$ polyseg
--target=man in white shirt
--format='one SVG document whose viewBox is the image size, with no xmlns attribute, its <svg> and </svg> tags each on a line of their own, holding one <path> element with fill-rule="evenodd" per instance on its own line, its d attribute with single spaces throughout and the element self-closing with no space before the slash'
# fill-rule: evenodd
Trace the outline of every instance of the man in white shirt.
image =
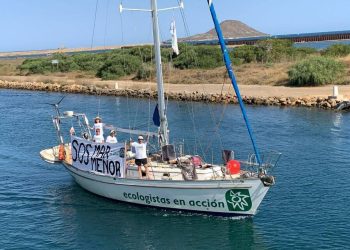
<svg viewBox="0 0 350 250">
<path fill-rule="evenodd" d="M 116 137 L 116 133 L 115 130 L 111 130 L 110 133 L 111 134 L 107 137 L 106 142 L 109 143 L 116 143 L 118 142 Z"/>
<path fill-rule="evenodd" d="M 150 179 L 150 177 L 148 169 L 147 152 L 146 153 L 147 142 L 144 142 L 144 139 L 142 135 L 138 136 L 138 141 L 136 142 L 131 143 L 131 145 L 135 150 L 135 163 L 138 167 L 138 170 L 140 179 L 142 179 L 142 171 L 141 167 L 142 165 L 145 167 L 146 175 L 147 178 Z"/>
<path fill-rule="evenodd" d="M 95 132 L 96 132 L 96 133 L 93 138 L 94 142 L 98 143 L 102 143 L 104 142 L 104 138 L 102 134 L 101 136 L 100 129 L 97 128 Z"/>
</svg>

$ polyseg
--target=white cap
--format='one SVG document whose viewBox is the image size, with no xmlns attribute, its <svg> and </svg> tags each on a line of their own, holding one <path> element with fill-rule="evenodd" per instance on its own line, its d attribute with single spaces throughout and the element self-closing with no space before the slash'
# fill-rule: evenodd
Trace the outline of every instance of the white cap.
<svg viewBox="0 0 350 250">
<path fill-rule="evenodd" d="M 141 136 L 138 136 L 139 141 L 140 140 L 143 140 L 144 139 L 143 136 L 139 135 Z"/>
</svg>

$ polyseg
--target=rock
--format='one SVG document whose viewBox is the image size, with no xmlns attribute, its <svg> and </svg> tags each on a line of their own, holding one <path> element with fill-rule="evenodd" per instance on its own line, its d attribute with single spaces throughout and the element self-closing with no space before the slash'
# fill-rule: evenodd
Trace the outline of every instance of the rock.
<svg viewBox="0 0 350 250">
<path fill-rule="evenodd" d="M 157 98 L 157 91 L 148 89 L 142 89 L 138 90 L 130 89 L 110 89 L 105 86 L 100 87 L 93 84 L 82 84 L 84 85 L 77 84 L 73 81 L 69 83 L 65 82 L 63 83 L 48 81 L 50 82 L 23 82 L 0 80 L 0 88 L 26 89 L 36 91 L 48 91 L 74 93 L 83 93 L 93 95 L 99 94 L 103 95 L 124 96 L 143 98 Z M 316 97 L 305 97 L 301 98 L 287 97 L 256 97 L 242 96 L 243 102 L 249 105 L 253 104 L 258 105 L 291 106 L 299 106 L 314 107 L 328 109 L 335 109 L 337 105 L 340 101 L 339 100 Z M 204 94 L 197 91 L 192 92 L 172 93 L 165 93 L 169 99 L 183 101 L 196 101 L 228 104 L 226 103 L 237 104 L 239 99 L 233 94 Z"/>
<path fill-rule="evenodd" d="M 287 101 L 288 100 L 284 97 L 282 98 L 280 98 L 279 101 L 281 103 L 286 103 Z"/>
</svg>

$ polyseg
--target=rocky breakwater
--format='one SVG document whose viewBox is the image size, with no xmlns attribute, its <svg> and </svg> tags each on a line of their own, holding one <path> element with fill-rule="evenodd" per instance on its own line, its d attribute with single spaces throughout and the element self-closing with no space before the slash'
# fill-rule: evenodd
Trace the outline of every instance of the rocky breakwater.
<svg viewBox="0 0 350 250">
<path fill-rule="evenodd" d="M 61 83 L 28 82 L 7 81 L 0 80 L 0 88 L 17 89 L 39 91 L 75 93 L 94 95 L 125 96 L 139 98 L 150 98 L 154 99 L 157 98 L 157 92 L 152 90 L 142 89 L 113 89 L 106 87 L 100 87 L 96 85 L 84 85 Z M 304 97 L 300 98 L 288 97 L 262 97 L 242 96 L 243 100 L 245 104 L 250 105 L 279 106 L 284 106 L 311 107 L 326 109 L 336 109 L 337 105 L 342 101 L 323 97 Z M 171 92 L 165 93 L 169 99 L 181 101 L 186 101 L 205 102 L 227 104 L 238 104 L 237 97 L 233 94 L 210 94 L 198 92 Z"/>
<path fill-rule="evenodd" d="M 287 106 L 308 107 L 312 107 L 326 109 L 335 109 L 341 101 L 335 99 L 320 97 L 304 97 L 300 98 L 288 97 L 262 97 L 242 96 L 243 102 L 248 105 L 253 105 L 276 106 Z M 196 92 L 191 93 L 170 93 L 169 98 L 177 100 L 190 101 L 210 102 L 215 103 L 225 103 L 238 104 L 238 100 L 236 96 L 231 94 L 221 95 L 223 94 L 203 94 Z"/>
</svg>

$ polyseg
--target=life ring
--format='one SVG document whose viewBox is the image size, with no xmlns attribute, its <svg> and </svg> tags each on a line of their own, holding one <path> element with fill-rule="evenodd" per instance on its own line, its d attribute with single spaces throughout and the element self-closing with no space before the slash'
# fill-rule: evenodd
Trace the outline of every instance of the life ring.
<svg viewBox="0 0 350 250">
<path fill-rule="evenodd" d="M 60 144 L 59 146 L 59 150 L 58 159 L 61 161 L 65 160 L 66 155 L 65 151 L 64 144 Z"/>
</svg>

